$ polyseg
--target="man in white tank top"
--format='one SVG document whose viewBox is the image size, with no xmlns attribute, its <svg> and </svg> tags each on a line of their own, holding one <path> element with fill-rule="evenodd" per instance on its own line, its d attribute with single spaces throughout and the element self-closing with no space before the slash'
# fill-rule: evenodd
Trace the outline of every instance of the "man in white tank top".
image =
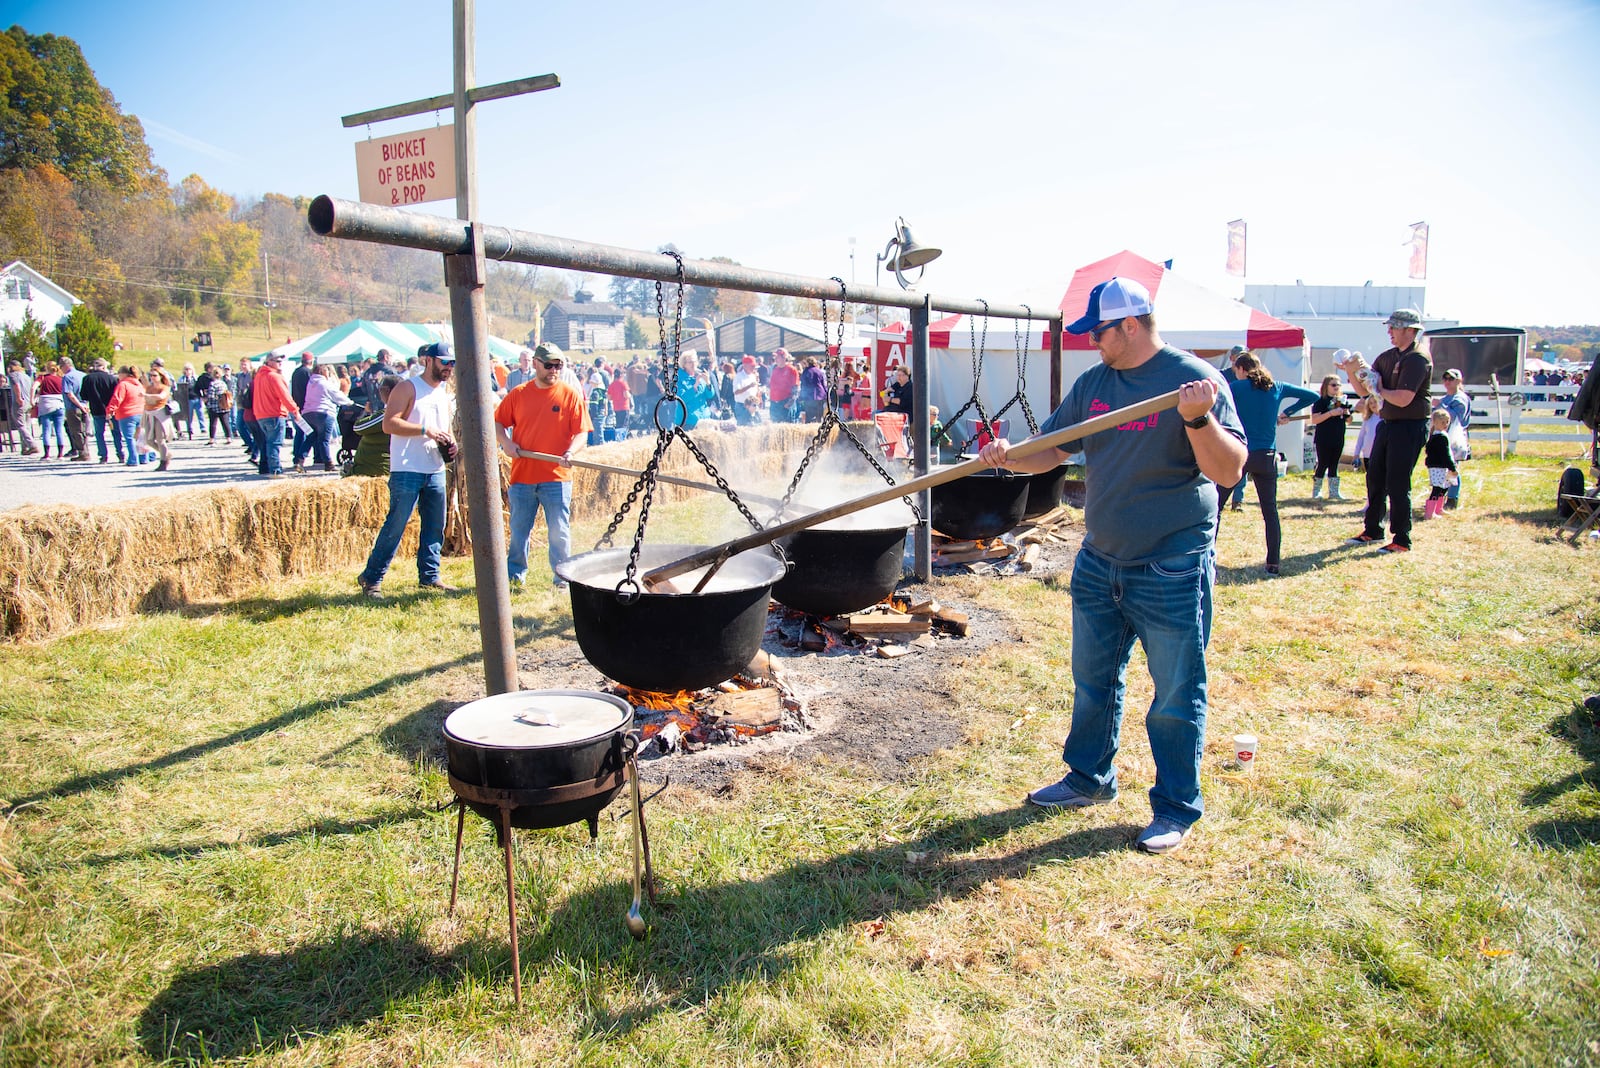
<svg viewBox="0 0 1600 1068">
<path fill-rule="evenodd" d="M 455 407 L 454 394 L 447 388 L 455 363 L 453 347 L 445 341 L 425 346 L 421 355 L 422 373 L 417 377 L 404 379 L 395 386 L 384 409 L 383 430 L 390 435 L 389 511 L 364 569 L 357 578 L 361 589 L 369 597 L 379 598 L 381 585 L 414 508 L 419 511 L 421 525 L 417 559 L 419 584 L 423 589 L 454 590 L 440 580 L 439 571 L 445 516 L 445 461 L 439 443 L 449 442 Z"/>
</svg>

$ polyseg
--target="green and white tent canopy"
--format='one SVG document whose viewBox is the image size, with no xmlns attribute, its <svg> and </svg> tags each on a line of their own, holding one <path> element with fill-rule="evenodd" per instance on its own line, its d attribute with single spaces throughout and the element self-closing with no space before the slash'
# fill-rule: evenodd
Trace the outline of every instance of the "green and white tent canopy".
<svg viewBox="0 0 1600 1068">
<path fill-rule="evenodd" d="M 312 352 L 317 364 L 338 364 L 375 356 L 381 348 L 407 359 L 415 354 L 420 346 L 434 342 L 454 340 L 449 323 L 402 323 L 356 319 L 269 350 L 295 363 L 301 353 Z M 490 335 L 488 340 L 491 360 L 509 364 L 517 363 L 520 345 Z M 262 353 L 254 359 L 264 358 L 268 353 Z"/>
</svg>

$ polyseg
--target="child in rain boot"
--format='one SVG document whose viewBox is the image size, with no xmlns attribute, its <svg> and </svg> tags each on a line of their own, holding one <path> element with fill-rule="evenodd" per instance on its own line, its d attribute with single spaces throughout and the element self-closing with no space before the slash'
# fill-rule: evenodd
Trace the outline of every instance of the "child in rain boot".
<svg viewBox="0 0 1600 1068">
<path fill-rule="evenodd" d="M 1441 517 L 1447 492 L 1452 479 L 1458 477 L 1456 466 L 1450 447 L 1448 429 L 1451 417 L 1448 411 L 1437 409 L 1431 415 L 1431 432 L 1425 448 L 1425 462 L 1429 475 L 1430 495 L 1424 506 L 1423 520 Z"/>
<path fill-rule="evenodd" d="M 1344 400 L 1342 392 L 1342 378 L 1338 375 L 1328 375 L 1323 379 L 1318 397 L 1312 406 L 1309 421 L 1313 431 L 1313 441 L 1316 458 L 1313 485 L 1312 500 L 1320 500 L 1324 475 L 1329 479 L 1329 500 L 1342 500 L 1339 490 L 1338 465 L 1343 454 L 1346 432 L 1352 409 Z"/>
</svg>

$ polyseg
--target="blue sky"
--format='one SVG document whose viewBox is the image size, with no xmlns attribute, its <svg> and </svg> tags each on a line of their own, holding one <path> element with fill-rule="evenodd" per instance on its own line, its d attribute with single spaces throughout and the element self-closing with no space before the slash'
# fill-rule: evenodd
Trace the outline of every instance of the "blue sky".
<svg viewBox="0 0 1600 1068">
<path fill-rule="evenodd" d="M 935 293 L 1055 306 L 1076 267 L 1127 247 L 1236 297 L 1243 283 L 1222 273 L 1227 220 L 1249 223 L 1249 283 L 1405 284 L 1409 223 L 1431 225 L 1427 313 L 1469 322 L 1600 323 L 1600 128 L 1600 6 L 1589 0 L 1352 0 L 1335 6 L 1274 2 L 1149 2 L 870 0 L 776 3 L 478 0 L 478 82 L 555 72 L 561 89 L 478 107 L 481 215 L 487 223 L 642 249 L 672 241 L 687 253 L 795 273 L 851 277 L 867 283 L 898 215 L 945 252 L 925 280 Z M 341 128 L 340 115 L 450 91 L 450 0 L 243 5 L 152 0 L 144 4 L 11 0 L 4 22 L 73 37 L 125 110 L 142 118 L 157 161 L 175 181 L 193 171 L 227 192 L 357 196 L 353 143 L 365 133 Z M 376 125 L 385 135 L 432 124 L 431 116 Z"/>
</svg>

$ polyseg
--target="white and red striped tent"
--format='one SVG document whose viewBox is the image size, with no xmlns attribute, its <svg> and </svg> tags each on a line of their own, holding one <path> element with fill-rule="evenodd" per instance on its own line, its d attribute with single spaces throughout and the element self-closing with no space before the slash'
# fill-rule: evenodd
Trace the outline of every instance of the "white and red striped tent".
<svg viewBox="0 0 1600 1068">
<path fill-rule="evenodd" d="M 1166 342 L 1219 364 L 1234 344 L 1253 349 L 1276 379 L 1304 386 L 1310 354 L 1303 330 L 1208 289 L 1128 250 L 1078 269 L 1059 306 L 1069 324 L 1084 313 L 1092 287 L 1114 276 L 1134 279 L 1151 291 L 1159 333 Z M 947 420 L 966 404 L 973 393 L 972 360 L 976 346 L 982 344 L 983 357 L 978 396 L 991 416 L 1018 394 L 1018 359 L 1013 320 L 988 319 L 986 337 L 982 317 L 954 316 L 930 324 L 930 400 Z M 1048 330 L 1037 323 L 1026 333 L 1025 394 L 1036 418 L 1042 421 L 1052 408 Z M 1061 388 L 1064 395 L 1078 375 L 1098 362 L 1098 356 L 1087 336 L 1063 335 Z M 1280 427 L 1279 446 L 1294 466 L 1300 466 L 1302 422 Z M 1013 441 L 1028 434 L 1018 405 L 1006 413 Z"/>
</svg>

